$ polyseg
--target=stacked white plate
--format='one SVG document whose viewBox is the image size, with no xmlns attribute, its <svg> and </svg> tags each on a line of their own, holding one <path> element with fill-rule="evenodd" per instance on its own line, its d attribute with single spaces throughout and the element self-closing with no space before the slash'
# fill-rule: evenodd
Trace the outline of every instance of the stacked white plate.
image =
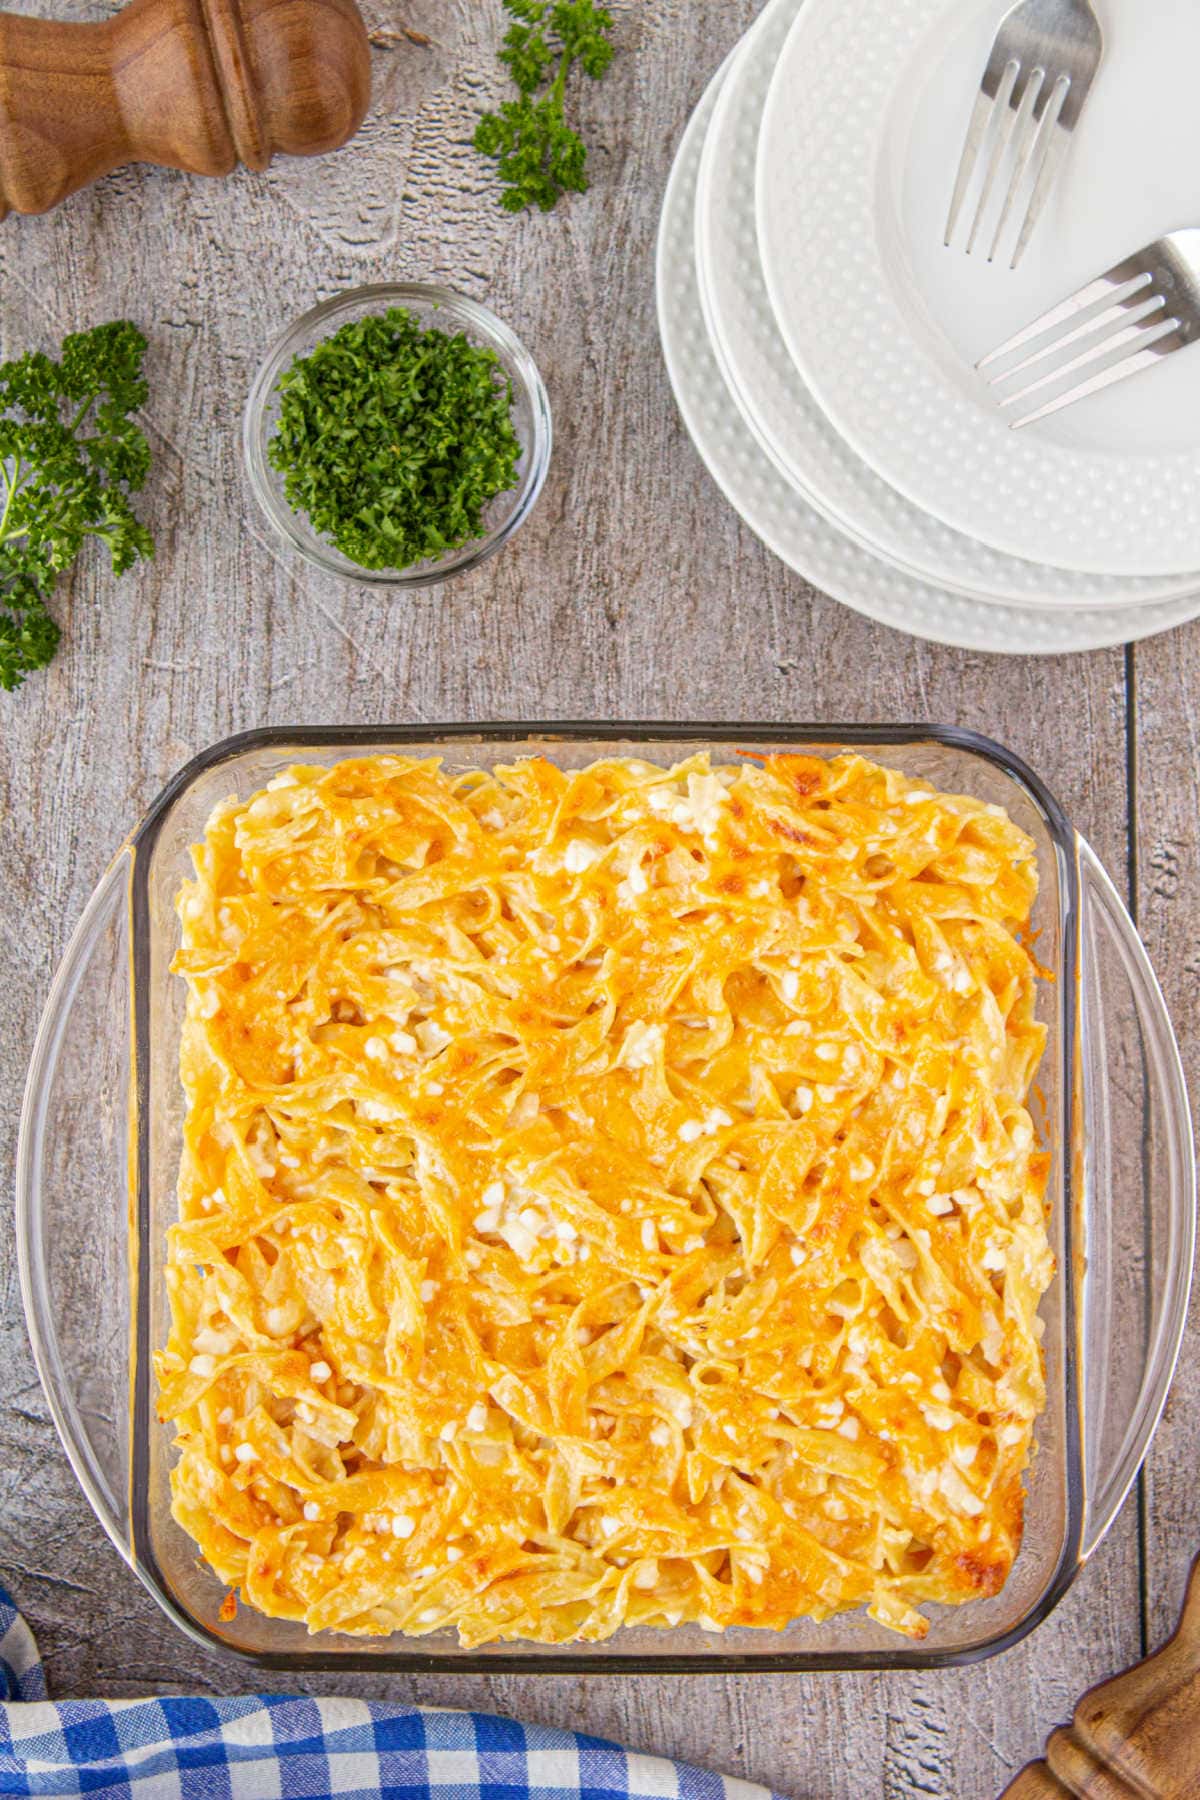
<svg viewBox="0 0 1200 1800">
<path fill-rule="evenodd" d="M 1167 230 L 1200 221 L 1200 122 L 1187 85 L 1200 61 L 1200 8 L 1145 9 L 1143 0 L 1105 0 L 1106 57 L 1061 176 L 1019 269 L 943 246 L 943 226 L 968 118 L 1006 0 L 771 0 L 713 80 L 684 133 L 664 201 L 657 272 L 660 329 L 670 377 L 688 430 L 723 493 L 764 543 L 819 588 L 870 617 L 931 640 L 996 652 L 1068 652 L 1132 641 L 1200 616 L 1200 346 L 1163 360 L 1157 368 L 1015 433 L 974 366 L 985 353 L 1095 275 Z"/>
</svg>

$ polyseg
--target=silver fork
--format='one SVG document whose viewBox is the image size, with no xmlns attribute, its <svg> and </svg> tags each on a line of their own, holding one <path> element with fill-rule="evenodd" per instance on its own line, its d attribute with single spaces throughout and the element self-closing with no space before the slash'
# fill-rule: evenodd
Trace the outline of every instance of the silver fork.
<svg viewBox="0 0 1200 1800">
<path fill-rule="evenodd" d="M 1002 176 L 1007 173 L 1008 187 L 991 237 L 988 260 L 994 261 L 1006 228 L 1022 203 L 1026 208 L 1009 267 L 1017 268 L 1044 206 L 1065 150 L 1077 125 L 1104 51 L 1102 28 L 1088 0 L 1024 0 L 1006 14 L 995 38 L 968 128 L 946 226 L 945 245 L 950 247 L 977 168 L 982 172 L 976 207 L 966 246 L 968 255 L 974 251 Z"/>
<path fill-rule="evenodd" d="M 997 393 L 1014 429 L 1021 429 L 1115 383 L 1131 377 L 1200 338 L 1200 228 L 1188 228 L 1159 239 L 1123 261 L 1051 309 L 983 358 L 977 365 Z M 1021 377 L 1019 387 L 1007 385 Z"/>
</svg>

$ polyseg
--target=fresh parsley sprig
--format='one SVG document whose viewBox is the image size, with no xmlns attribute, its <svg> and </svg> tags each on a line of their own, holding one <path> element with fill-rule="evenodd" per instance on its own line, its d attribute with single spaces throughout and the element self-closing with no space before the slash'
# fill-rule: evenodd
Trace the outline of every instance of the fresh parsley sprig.
<svg viewBox="0 0 1200 1800">
<path fill-rule="evenodd" d="M 10 691 L 52 658 L 61 635 L 45 604 L 60 574 L 73 562 L 88 536 L 106 544 L 115 573 L 122 574 L 137 558 L 153 556 L 153 540 L 133 512 L 127 496 L 143 486 L 150 464 L 150 446 L 130 415 L 144 404 L 148 392 L 141 368 L 147 342 L 133 324 L 121 320 L 66 337 L 58 361 L 37 351 L 0 366 L 0 688 Z"/>
<path fill-rule="evenodd" d="M 613 22 L 610 10 L 593 0 L 503 0 L 514 19 L 498 55 L 512 75 L 520 96 L 481 118 L 475 131 L 475 147 L 483 154 L 496 160 L 502 189 L 501 206 L 516 213 L 533 204 L 549 212 L 564 192 L 587 192 L 586 145 L 564 116 L 568 75 L 576 62 L 593 80 L 604 76 L 615 51 L 609 35 Z"/>
</svg>

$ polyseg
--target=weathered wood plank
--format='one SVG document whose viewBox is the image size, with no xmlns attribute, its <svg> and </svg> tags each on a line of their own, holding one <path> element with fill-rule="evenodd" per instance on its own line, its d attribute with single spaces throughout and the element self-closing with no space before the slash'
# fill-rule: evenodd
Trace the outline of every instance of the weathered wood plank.
<svg viewBox="0 0 1200 1800">
<path fill-rule="evenodd" d="M 824 600 L 770 557 L 722 503 L 679 425 L 658 354 L 651 283 L 657 211 L 676 139 L 711 70 L 755 12 L 753 1 L 650 0 L 619 5 L 624 52 L 603 88 L 585 96 L 597 178 L 592 192 L 551 219 L 504 217 L 468 140 L 476 107 L 496 90 L 497 5 L 409 0 L 401 19 L 432 39 L 427 49 L 396 39 L 397 13 L 375 0 L 377 102 L 363 138 L 340 157 L 216 183 L 127 170 L 43 220 L 10 220 L 0 234 L 0 347 L 6 353 L 122 310 L 143 321 L 150 337 L 157 466 L 146 503 L 160 542 L 156 565 L 116 584 L 90 559 L 57 597 L 67 642 L 52 670 L 0 704 L 0 1093 L 0 1166 L 11 1164 L 17 1100 L 39 1010 L 69 930 L 111 851 L 168 775 L 192 752 L 228 731 L 269 721 L 639 716 L 875 720 L 935 719 L 977 727 L 1011 744 L 1042 771 L 1115 870 L 1125 867 L 1124 666 L 1119 652 L 1046 664 L 966 655 L 915 643 Z M 241 471 L 238 432 L 243 393 L 269 336 L 316 297 L 354 281 L 402 276 L 438 278 L 491 301 L 524 335 L 547 373 L 558 424 L 555 465 L 541 506 L 513 549 L 471 577 L 422 599 L 395 598 L 326 581 L 277 550 L 253 509 Z M 766 1781 L 794 1796 L 989 1795 L 1034 1750 L 1082 1689 L 1139 1651 L 1137 1520 L 1131 1510 L 1055 1617 L 1000 1662 L 949 1675 L 820 1678 L 309 1680 L 304 1687 L 492 1707 L 534 1720 L 574 1725 Z M 58 1449 L 24 1343 L 7 1220 L 1 1223 L 0 1565 L 39 1630 L 56 1694 L 295 1686 L 188 1648 L 106 1546 Z M 1167 768 L 1142 810 L 1184 831 Z M 1172 1443 L 1181 1470 L 1195 1441 L 1184 1417 Z M 1182 1472 L 1172 1502 L 1182 1519 L 1196 1507 Z"/>
<path fill-rule="evenodd" d="M 1138 875 L 1140 925 L 1174 1019 L 1193 1096 L 1200 1081 L 1200 955 L 1197 951 L 1197 884 L 1200 878 L 1200 713 L 1197 695 L 1200 639 L 1193 630 L 1138 649 L 1136 667 Z M 1200 1502 L 1194 1477 L 1200 1380 L 1196 1351 L 1200 1304 L 1194 1293 L 1189 1325 L 1173 1389 L 1147 1465 L 1145 1479 L 1147 1624 L 1151 1645 L 1161 1644 L 1175 1627 L 1189 1564 L 1200 1550 Z"/>
</svg>

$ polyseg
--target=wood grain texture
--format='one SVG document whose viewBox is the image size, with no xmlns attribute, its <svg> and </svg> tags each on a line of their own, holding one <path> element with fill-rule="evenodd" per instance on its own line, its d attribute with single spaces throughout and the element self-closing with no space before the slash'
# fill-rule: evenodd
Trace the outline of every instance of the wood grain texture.
<svg viewBox="0 0 1200 1800">
<path fill-rule="evenodd" d="M 1004 1800 L 1090 1800 L 1192 1800 L 1200 1790 L 1200 1565 L 1194 1563 L 1178 1628 L 1164 1647 L 1143 1662 L 1089 1691 L 1080 1700 L 1071 1723 L 1052 1734 L 1045 1758 L 1028 1766 L 1005 1791 Z"/>
<path fill-rule="evenodd" d="M 1136 721 L 1137 896 L 1139 921 L 1174 1018 L 1194 1099 L 1200 1085 L 1200 952 L 1196 895 L 1200 870 L 1200 640 L 1192 632 L 1139 648 L 1131 705 Z M 1188 1334 L 1160 1429 L 1152 1446 L 1143 1480 L 1143 1508 L 1147 1525 L 1145 1569 L 1147 1634 L 1150 1645 L 1160 1644 L 1170 1631 L 1189 1563 L 1200 1540 L 1200 1494 L 1195 1472 L 1200 1410 L 1200 1360 L 1196 1355 L 1200 1300 L 1194 1288 Z"/>
<path fill-rule="evenodd" d="M 469 147 L 476 111 L 499 93 L 497 0 L 372 0 L 374 106 L 352 147 L 318 163 L 284 162 L 216 184 L 152 170 L 121 171 L 42 219 L 9 219 L 0 232 L 0 351 L 6 354 L 106 316 L 128 313 L 148 331 L 155 469 L 145 503 L 159 539 L 156 563 L 116 583 L 89 557 L 55 598 L 66 641 L 52 669 L 0 704 L 0 1167 L 11 1167 L 18 1097 L 40 1008 L 64 942 L 108 856 L 167 777 L 193 752 L 232 730 L 268 722 L 639 717 L 789 720 L 935 720 L 981 728 L 1036 765 L 1118 876 L 1127 868 L 1126 665 L 1121 651 L 1049 662 L 936 649 L 873 625 L 818 595 L 765 551 L 723 503 L 682 430 L 663 371 L 654 321 L 653 248 L 661 195 L 677 139 L 712 70 L 755 13 L 755 0 L 616 0 L 620 54 L 607 81 L 581 97 L 595 186 L 551 218 L 502 215 L 488 169 Z M 0 1567 L 38 1630 L 55 1695 L 294 1687 L 491 1708 L 536 1721 L 576 1726 L 763 1781 L 800 1800 L 985 1799 L 1010 1781 L 1089 1685 L 1142 1655 L 1139 1517 L 1132 1502 L 1059 1611 L 1021 1647 L 974 1670 L 907 1676 L 651 1678 L 266 1678 L 186 1645 L 106 1545 L 58 1448 L 24 1342 L 7 1216 L 0 1223 Z M 554 465 L 540 506 L 509 552 L 426 598 L 395 598 L 326 581 L 273 544 L 246 491 L 237 436 L 243 396 L 268 339 L 301 309 L 350 282 L 436 278 L 493 304 L 534 350 L 549 385 L 558 429 Z M 1184 1564 L 1200 1540 L 1194 1407 L 1180 1407 L 1153 1476 L 1180 1544 L 1147 1533 L 1165 1637 L 1177 1610 Z M 1182 800 L 1165 761 L 1152 788 L 1143 741 L 1142 842 L 1196 840 L 1194 789 Z M 1197 662 L 1198 630 L 1155 646 L 1163 714 L 1177 721 L 1184 670 Z M 1177 995 L 1196 994 L 1182 942 L 1197 919 L 1192 878 L 1172 902 Z"/>
<path fill-rule="evenodd" d="M 63 21 L 0 10 L 0 222 L 10 210 L 39 214 L 121 164 L 146 163 L 223 177 L 240 161 L 250 169 L 263 170 L 277 151 L 299 156 L 327 152 L 346 142 L 361 121 L 368 105 L 370 53 L 363 21 L 353 0 L 132 0 L 117 15 L 93 21 Z"/>
</svg>

